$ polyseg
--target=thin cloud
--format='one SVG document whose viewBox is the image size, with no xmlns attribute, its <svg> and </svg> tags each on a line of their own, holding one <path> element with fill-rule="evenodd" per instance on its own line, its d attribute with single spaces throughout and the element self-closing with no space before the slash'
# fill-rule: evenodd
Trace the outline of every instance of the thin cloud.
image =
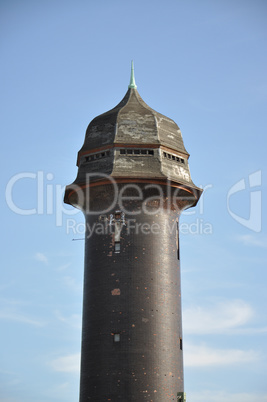
<svg viewBox="0 0 267 402">
<path fill-rule="evenodd" d="M 66 383 L 59 384 L 57 388 L 59 390 L 68 390 L 70 386 L 70 383 L 68 382 L 64 382 Z"/>
<path fill-rule="evenodd" d="M 267 238 L 265 237 L 259 237 L 258 233 L 257 235 L 246 234 L 248 235 L 243 235 L 237 236 L 237 240 L 247 246 L 254 246 L 263 248 L 267 248 Z"/>
<path fill-rule="evenodd" d="M 64 285 L 68 287 L 72 291 L 81 293 L 83 288 L 83 287 L 82 283 L 77 283 L 74 278 L 73 278 L 69 276 L 65 276 L 63 279 Z"/>
<path fill-rule="evenodd" d="M 35 259 L 36 260 L 45 264 L 48 264 L 48 260 L 46 256 L 43 253 L 37 252 L 34 257 Z"/>
<path fill-rule="evenodd" d="M 45 323 L 40 321 L 24 315 L 18 312 L 4 311 L 0 311 L 0 319 L 2 320 L 6 320 L 11 321 L 18 322 L 31 325 L 38 327 L 42 327 L 46 324 Z"/>
<path fill-rule="evenodd" d="M 21 311 L 26 305 L 27 307 L 28 303 L 24 301 L 17 300 L 11 299 L 1 299 L 1 302 L 2 306 L 0 310 L 0 320 L 5 320 L 9 321 L 18 322 L 31 325 L 38 327 L 42 327 L 46 324 L 45 323 L 28 315 Z"/>
<path fill-rule="evenodd" d="M 64 317 L 58 310 L 56 311 L 55 312 L 56 317 L 59 321 L 63 322 L 69 326 L 80 330 L 82 326 L 82 318 L 81 314 L 73 314 L 67 317 Z"/>
<path fill-rule="evenodd" d="M 254 315 L 254 311 L 249 304 L 241 300 L 234 300 L 217 303 L 210 306 L 193 306 L 186 309 L 183 314 L 183 325 L 185 333 L 194 334 L 201 334 L 222 333 L 239 328 L 250 321 Z"/>
<path fill-rule="evenodd" d="M 226 402 L 224 401 L 231 402 L 243 402 L 260 401 L 262 402 L 267 401 L 267 394 L 245 393 L 227 393 L 224 391 L 210 391 L 201 391 L 189 393 L 189 391 L 187 395 L 189 399 L 195 402 Z"/>
<path fill-rule="evenodd" d="M 218 349 L 209 347 L 204 344 L 200 345 L 188 344 L 185 343 L 184 360 L 186 367 L 194 367 L 217 366 L 221 366 L 237 364 L 241 364 L 253 362 L 259 359 L 258 352 L 252 350 L 228 349 Z"/>
<path fill-rule="evenodd" d="M 235 330 L 235 334 L 250 335 L 257 335 L 263 334 L 267 332 L 267 327 L 256 327 L 252 328 L 243 328 L 237 329 Z"/>
<path fill-rule="evenodd" d="M 64 264 L 58 267 L 58 271 L 64 271 L 68 269 L 71 265 L 71 263 L 68 263 Z"/>
<path fill-rule="evenodd" d="M 73 373 L 79 373 L 80 369 L 80 353 L 75 353 L 77 354 L 74 354 L 63 356 L 53 360 L 50 364 L 50 365 L 54 371 L 60 372 Z"/>
</svg>

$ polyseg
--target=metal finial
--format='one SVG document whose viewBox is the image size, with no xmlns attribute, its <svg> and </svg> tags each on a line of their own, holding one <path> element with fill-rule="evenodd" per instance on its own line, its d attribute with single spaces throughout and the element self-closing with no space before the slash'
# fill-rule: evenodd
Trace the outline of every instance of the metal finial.
<svg viewBox="0 0 267 402">
<path fill-rule="evenodd" d="M 134 70 L 134 64 L 132 60 L 131 62 L 131 74 L 130 83 L 128 87 L 129 88 L 131 88 L 136 89 L 137 87 L 135 83 Z"/>
</svg>

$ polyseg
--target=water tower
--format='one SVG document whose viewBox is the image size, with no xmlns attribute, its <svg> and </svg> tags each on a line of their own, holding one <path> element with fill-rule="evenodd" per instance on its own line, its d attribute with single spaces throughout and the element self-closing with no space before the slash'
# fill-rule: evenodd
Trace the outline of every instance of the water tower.
<svg viewBox="0 0 267 402">
<path fill-rule="evenodd" d="M 80 402 L 129 401 L 139 402 L 144 401 L 163 402 L 185 400 L 183 377 L 183 350 L 179 242 L 179 215 L 183 210 L 196 205 L 202 191 L 192 183 L 188 163 L 189 155 L 184 146 L 181 131 L 174 121 L 150 108 L 143 100 L 137 90 L 132 66 L 130 85 L 122 101 L 111 110 L 93 119 L 86 130 L 85 140 L 77 158 L 78 174 L 74 183 L 66 187 L 65 202 L 83 210 L 86 223 L 82 339 L 80 397 Z"/>
</svg>

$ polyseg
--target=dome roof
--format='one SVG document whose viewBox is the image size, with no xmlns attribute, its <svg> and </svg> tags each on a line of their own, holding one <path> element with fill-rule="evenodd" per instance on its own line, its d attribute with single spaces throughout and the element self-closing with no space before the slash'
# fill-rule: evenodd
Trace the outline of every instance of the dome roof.
<svg viewBox="0 0 267 402">
<path fill-rule="evenodd" d="M 90 183 L 100 184 L 104 177 L 110 176 L 118 182 L 127 180 L 137 182 L 165 182 L 169 180 L 176 185 L 181 185 L 187 188 L 194 189 L 200 194 L 201 190 L 192 183 L 188 162 L 189 155 L 184 146 L 182 135 L 178 125 L 171 119 L 157 112 L 151 108 L 143 101 L 136 88 L 132 67 L 132 71 L 130 84 L 124 97 L 119 104 L 112 109 L 94 118 L 87 127 L 84 143 L 78 154 L 77 164 L 79 168 L 77 177 L 73 184 L 80 186 L 85 186 L 90 176 Z"/>
<path fill-rule="evenodd" d="M 85 153 L 104 146 L 111 146 L 114 144 L 143 145 L 141 144 L 152 145 L 161 145 L 179 152 L 188 157 L 189 155 L 184 146 L 181 132 L 177 124 L 171 119 L 157 112 L 148 106 L 143 100 L 135 88 L 129 88 L 126 94 L 120 103 L 115 107 L 109 111 L 94 118 L 89 125 L 86 131 L 85 140 L 83 146 L 79 152 L 78 158 Z"/>
</svg>

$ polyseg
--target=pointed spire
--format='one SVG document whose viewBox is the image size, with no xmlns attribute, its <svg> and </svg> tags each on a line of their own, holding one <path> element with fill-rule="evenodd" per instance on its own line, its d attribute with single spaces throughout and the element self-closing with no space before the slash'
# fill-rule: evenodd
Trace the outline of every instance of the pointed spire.
<svg viewBox="0 0 267 402">
<path fill-rule="evenodd" d="M 137 87 L 135 83 L 134 70 L 134 64 L 132 59 L 131 64 L 131 74 L 130 83 L 128 87 L 129 89 L 131 88 L 136 89 Z"/>
</svg>

